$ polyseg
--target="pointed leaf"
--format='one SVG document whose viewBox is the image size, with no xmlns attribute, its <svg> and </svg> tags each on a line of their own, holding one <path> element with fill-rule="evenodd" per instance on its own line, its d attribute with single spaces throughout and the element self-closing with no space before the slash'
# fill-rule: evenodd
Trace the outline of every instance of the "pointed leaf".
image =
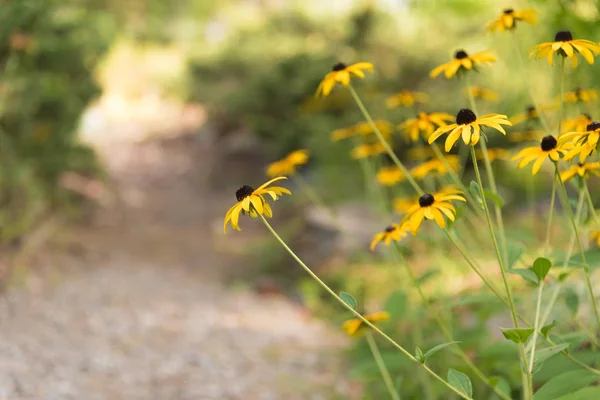
<svg viewBox="0 0 600 400">
<path fill-rule="evenodd" d="M 420 363 L 424 363 L 426 359 L 421 349 L 417 346 L 415 350 L 415 357 Z"/>
<path fill-rule="evenodd" d="M 484 209 L 483 204 L 481 193 L 479 186 L 475 181 L 470 181 L 469 191 L 480 208 Z"/>
<path fill-rule="evenodd" d="M 534 331 L 534 329 L 530 328 L 509 328 L 511 329 L 504 328 L 500 328 L 505 338 L 512 341 L 516 343 L 525 343 Z"/>
<path fill-rule="evenodd" d="M 574 371 L 570 371 L 554 377 L 544 384 L 534 395 L 534 400 L 554 400 L 559 397 L 573 393 L 582 388 L 586 387 L 596 380 L 596 375 L 586 370 L 578 370 Z"/>
<path fill-rule="evenodd" d="M 532 268 L 533 272 L 535 273 L 538 278 L 540 282 L 544 280 L 550 269 L 552 264 L 551 261 L 545 258 L 539 257 L 534 262 Z"/>
<path fill-rule="evenodd" d="M 571 344 L 565 343 L 538 350 L 536 350 L 534 357 L 534 366 L 540 366 L 544 361 L 557 354 L 568 348 Z"/>
<path fill-rule="evenodd" d="M 500 196 L 486 189 L 484 189 L 484 196 L 496 204 L 495 205 L 501 208 L 504 206 L 504 199 Z"/>
<path fill-rule="evenodd" d="M 350 307 L 355 310 L 357 309 L 357 301 L 355 300 L 353 296 L 346 292 L 341 291 L 338 296 Z"/>
<path fill-rule="evenodd" d="M 452 342 L 443 343 L 433 347 L 424 354 L 424 359 L 425 361 L 434 354 L 439 351 L 451 345 L 461 343 L 460 341 L 450 341 Z"/>
<path fill-rule="evenodd" d="M 510 241 L 507 245 L 508 258 L 507 267 L 509 269 L 511 269 L 520 258 L 524 252 L 525 249 L 524 246 L 519 243 L 511 242 Z"/>
<path fill-rule="evenodd" d="M 541 332 L 544 337 L 548 338 L 549 333 L 552 328 L 558 325 L 558 321 L 557 323 L 554 319 L 551 323 L 546 325 L 541 328 Z"/>
<path fill-rule="evenodd" d="M 472 397 L 472 385 L 470 380 L 468 376 L 463 373 L 453 369 L 449 369 L 447 377 L 449 384 L 460 392 L 468 397 Z"/>
<path fill-rule="evenodd" d="M 533 283 L 537 286 L 539 284 L 539 280 L 535 272 L 530 268 L 525 269 L 523 268 L 520 268 L 516 269 L 512 269 L 508 271 L 508 272 L 512 274 L 519 275 L 524 279 L 529 282 Z"/>
</svg>

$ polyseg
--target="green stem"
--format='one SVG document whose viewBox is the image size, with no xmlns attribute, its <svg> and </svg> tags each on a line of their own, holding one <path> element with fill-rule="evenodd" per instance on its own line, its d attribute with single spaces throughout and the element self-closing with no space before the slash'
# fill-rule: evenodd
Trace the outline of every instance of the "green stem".
<svg viewBox="0 0 600 400">
<path fill-rule="evenodd" d="M 400 400 L 400 397 L 396 390 L 389 372 L 382 357 L 378 347 L 374 338 L 371 332 L 368 332 L 365 336 L 372 354 L 376 362 L 380 372 L 382 376 L 388 391 L 390 395 L 393 400 Z"/>
<path fill-rule="evenodd" d="M 565 57 L 561 57 L 561 62 L 559 63 L 560 95 L 559 117 L 558 124 L 557 132 L 557 137 L 560 136 L 563 117 L 564 107 L 564 103 L 563 98 L 564 94 L 565 76 L 564 72 L 565 70 Z"/>
<path fill-rule="evenodd" d="M 550 240 L 552 223 L 555 205 L 556 189 L 556 180 L 553 180 L 551 199 L 549 213 L 547 226 L 546 233 L 545 246 L 544 251 L 547 256 L 550 246 Z"/>
<path fill-rule="evenodd" d="M 587 201 L 589 209 L 592 215 L 597 226 L 600 226 L 600 221 L 596 212 L 596 210 L 593 203 L 587 182 L 584 177 L 583 179 L 582 177 L 584 191 Z"/>
<path fill-rule="evenodd" d="M 568 195 L 563 181 L 560 175 L 557 162 L 555 162 L 555 178 L 559 181 L 566 206 L 577 242 L 584 266 L 584 273 L 586 280 L 586 284 L 590 297 L 596 320 L 597 326 L 600 327 L 600 315 L 594 294 L 590 276 L 589 266 L 586 259 L 584 250 L 572 210 L 569 201 Z"/>
<path fill-rule="evenodd" d="M 539 326 L 540 314 L 542 295 L 544 284 L 543 279 L 539 285 L 538 290 L 536 308 L 535 316 L 534 321 L 534 329 L 531 347 L 529 364 L 528 369 L 528 374 L 532 375 L 533 371 L 534 356 L 536 348 L 536 344 L 538 333 Z"/>
<path fill-rule="evenodd" d="M 381 336 L 394 347 L 400 351 L 408 358 L 415 363 L 423 368 L 433 377 L 462 398 L 468 400 L 473 400 L 472 398 L 465 395 L 455 388 L 433 371 L 426 365 L 419 362 L 414 356 L 377 327 L 365 318 L 358 312 L 347 304 L 323 281 L 302 261 L 276 232 L 264 217 L 262 214 L 260 216 L 264 224 L 271 233 L 294 259 L 319 285 L 339 302 L 342 306 Z"/>
<path fill-rule="evenodd" d="M 394 163 L 402 172 L 410 184 L 420 196 L 425 193 L 414 179 L 406 167 L 402 163 L 396 155 L 391 147 L 377 127 L 368 111 L 352 85 L 350 84 L 348 88 L 353 98 L 357 104 L 360 110 L 379 140 Z"/>
</svg>

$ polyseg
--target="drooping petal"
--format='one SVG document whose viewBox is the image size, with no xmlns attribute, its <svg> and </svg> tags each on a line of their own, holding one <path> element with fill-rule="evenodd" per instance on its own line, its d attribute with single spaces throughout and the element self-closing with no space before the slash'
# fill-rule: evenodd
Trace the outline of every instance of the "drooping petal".
<svg viewBox="0 0 600 400">
<path fill-rule="evenodd" d="M 445 142 L 445 151 L 449 153 L 453 146 L 459 138 L 461 134 L 461 126 L 456 126 L 448 136 Z"/>
<path fill-rule="evenodd" d="M 532 169 L 532 174 L 535 175 L 536 175 L 544 161 L 545 161 L 545 158 L 541 157 L 539 159 L 534 162 Z"/>
</svg>

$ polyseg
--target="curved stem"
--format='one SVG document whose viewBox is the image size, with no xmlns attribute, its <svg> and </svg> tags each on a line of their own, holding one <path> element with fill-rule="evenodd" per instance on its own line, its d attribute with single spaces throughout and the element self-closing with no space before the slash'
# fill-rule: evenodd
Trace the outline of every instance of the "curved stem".
<svg viewBox="0 0 600 400">
<path fill-rule="evenodd" d="M 402 172 L 412 187 L 419 195 L 423 195 L 425 193 L 414 179 L 408 170 L 398 158 L 389 144 L 377 127 L 365 106 L 352 85 L 350 84 L 348 88 L 353 98 L 357 104 L 360 110 L 379 140 L 394 163 Z"/>
<path fill-rule="evenodd" d="M 365 318 L 358 312 L 347 304 L 323 281 L 302 261 L 276 232 L 267 221 L 264 216 L 259 214 L 264 224 L 271 233 L 302 268 L 326 291 L 333 297 L 346 309 L 381 336 L 394 347 L 401 351 L 405 356 L 418 365 L 424 368 L 433 377 L 462 398 L 468 400 L 473 400 L 472 398 L 465 395 L 456 389 L 427 366 L 419 362 L 414 356 L 377 327 Z"/>
<path fill-rule="evenodd" d="M 371 332 L 368 332 L 365 336 L 373 357 L 375 360 L 383 379 L 390 395 L 393 400 L 400 400 L 400 397 L 396 390 L 389 372 L 382 357 L 378 347 L 375 341 Z"/>
</svg>

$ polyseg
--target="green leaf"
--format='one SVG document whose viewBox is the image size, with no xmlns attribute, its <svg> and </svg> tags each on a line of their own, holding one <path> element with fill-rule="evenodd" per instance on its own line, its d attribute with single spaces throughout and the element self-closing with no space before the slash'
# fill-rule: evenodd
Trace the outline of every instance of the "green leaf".
<svg viewBox="0 0 600 400">
<path fill-rule="evenodd" d="M 453 369 L 449 369 L 447 377 L 449 384 L 456 389 L 461 393 L 469 397 L 472 397 L 472 385 L 470 380 L 468 376 L 463 373 Z"/>
<path fill-rule="evenodd" d="M 571 344 L 565 343 L 561 344 L 542 349 L 536 351 L 534 357 L 534 367 L 539 368 L 544 361 L 557 354 L 568 348 Z"/>
<path fill-rule="evenodd" d="M 570 371 L 554 377 L 544 384 L 534 395 L 534 400 L 556 400 L 556 398 L 573 393 L 582 388 L 586 387 L 596 380 L 596 375 L 586 370 L 578 370 L 574 371 Z"/>
<path fill-rule="evenodd" d="M 565 292 L 565 303 L 567 307 L 572 313 L 574 315 L 576 315 L 578 311 L 579 305 L 580 304 L 579 297 L 575 290 L 571 288 Z"/>
<path fill-rule="evenodd" d="M 484 193 L 485 197 L 494 202 L 497 207 L 501 208 L 503 207 L 505 203 L 503 198 L 497 194 L 494 193 L 486 189 L 484 189 Z"/>
<path fill-rule="evenodd" d="M 533 271 L 536 275 L 540 282 L 544 280 L 544 279 L 548 273 L 552 265 L 551 261 L 545 258 L 539 257 L 534 262 L 532 268 Z"/>
<path fill-rule="evenodd" d="M 525 268 L 520 268 L 518 269 L 512 269 L 508 271 L 511 274 L 519 275 L 524 279 L 529 282 L 533 283 L 537 286 L 539 284 L 539 280 L 536 273 L 530 268 L 524 269 Z"/>
<path fill-rule="evenodd" d="M 524 252 L 525 249 L 524 246 L 519 243 L 512 242 L 508 242 L 507 245 L 508 260 L 507 267 L 509 269 L 511 269 L 520 258 Z"/>
<path fill-rule="evenodd" d="M 425 361 L 434 354 L 439 351 L 454 344 L 461 343 L 460 341 L 450 341 L 452 342 L 443 343 L 433 347 L 424 354 L 424 359 Z"/>
<path fill-rule="evenodd" d="M 504 328 L 500 328 L 505 338 L 512 341 L 516 343 L 525 343 L 534 331 L 534 329 L 530 328 L 509 328 L 511 329 Z"/>
<path fill-rule="evenodd" d="M 420 363 L 424 363 L 426 359 L 421 349 L 417 346 L 415 349 L 415 357 Z"/>
<path fill-rule="evenodd" d="M 554 319 L 551 323 L 546 325 L 541 328 L 541 332 L 544 337 L 548 338 L 549 333 L 552 328 L 558 325 L 558 321 L 557 323 Z"/>
<path fill-rule="evenodd" d="M 346 292 L 341 291 L 339 294 L 340 298 L 350 307 L 355 310 L 357 309 L 357 302 L 353 296 Z"/>
<path fill-rule="evenodd" d="M 598 268 L 600 265 L 600 248 L 596 247 L 591 249 L 584 252 L 586 260 L 590 269 Z M 579 253 L 569 258 L 568 266 L 574 268 L 581 268 L 585 266 L 582 260 L 581 253 Z"/>
<path fill-rule="evenodd" d="M 407 310 L 407 299 L 406 294 L 402 291 L 394 291 L 388 298 L 386 302 L 384 309 L 389 312 L 391 320 L 397 320 L 405 315 Z"/>
<path fill-rule="evenodd" d="M 570 394 L 561 397 L 554 400 L 596 400 L 600 399 L 600 387 L 596 386 L 597 387 L 587 387 Z"/>
<path fill-rule="evenodd" d="M 475 181 L 470 181 L 469 191 L 480 208 L 484 209 L 483 204 L 481 193 L 479 186 Z"/>
<path fill-rule="evenodd" d="M 494 388 L 510 398 L 511 396 L 511 389 L 509 381 L 507 381 L 504 377 L 498 376 L 496 377 L 492 377 L 489 379 L 490 383 Z"/>
</svg>

